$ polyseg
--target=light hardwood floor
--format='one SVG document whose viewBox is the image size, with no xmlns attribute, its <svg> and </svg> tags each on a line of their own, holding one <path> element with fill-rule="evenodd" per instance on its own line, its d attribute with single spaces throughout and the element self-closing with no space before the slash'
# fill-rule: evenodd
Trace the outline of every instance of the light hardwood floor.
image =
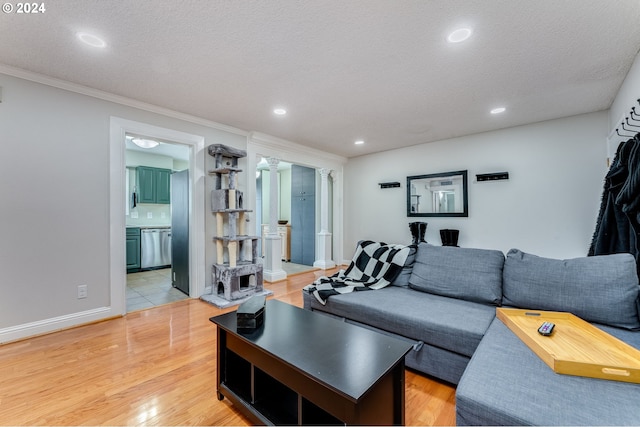
<svg viewBox="0 0 640 427">
<path fill-rule="evenodd" d="M 201 301 L 190 299 L 132 313 L 121 318 L 71 329 L 0 346 L 0 425 L 249 425 L 249 421 L 237 412 L 228 400 L 218 401 L 215 395 L 216 367 L 216 340 L 215 327 L 208 318 L 234 309 L 222 310 Z M 455 388 L 408 370 L 406 374 L 406 425 L 454 425 Z M 291 276 L 287 280 L 264 285 L 275 293 L 273 297 L 296 306 L 302 306 L 301 288 L 320 276 L 334 273 L 330 270 L 312 272 Z"/>
</svg>

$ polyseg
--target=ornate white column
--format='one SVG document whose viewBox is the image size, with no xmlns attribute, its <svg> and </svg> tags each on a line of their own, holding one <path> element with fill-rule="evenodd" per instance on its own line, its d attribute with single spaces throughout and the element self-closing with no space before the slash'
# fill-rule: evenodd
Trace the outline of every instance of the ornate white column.
<svg viewBox="0 0 640 427">
<path fill-rule="evenodd" d="M 273 282 L 286 279 L 287 275 L 282 268 L 282 253 L 281 238 L 277 232 L 278 208 L 279 199 L 278 198 L 278 190 L 277 169 L 280 159 L 270 157 L 266 160 L 269 166 L 270 185 L 269 198 L 269 223 L 268 232 L 265 238 L 265 260 L 263 272 L 263 280 Z"/>
<path fill-rule="evenodd" d="M 331 170 L 324 168 L 319 170 L 321 178 L 321 183 L 320 216 L 321 221 L 320 226 L 320 231 L 317 236 L 316 243 L 316 261 L 314 262 L 314 266 L 322 269 L 327 269 L 335 267 L 335 263 L 332 259 L 332 235 L 329 231 L 329 217 L 328 178 Z"/>
</svg>

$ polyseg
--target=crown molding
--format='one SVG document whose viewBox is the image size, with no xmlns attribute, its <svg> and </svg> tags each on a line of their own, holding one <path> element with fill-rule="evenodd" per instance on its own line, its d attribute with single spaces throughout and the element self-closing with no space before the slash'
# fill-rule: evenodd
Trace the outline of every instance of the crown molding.
<svg viewBox="0 0 640 427">
<path fill-rule="evenodd" d="M 10 76 L 60 89 L 99 99 L 188 122 L 246 137 L 249 144 L 253 144 L 257 148 L 261 148 L 267 152 L 282 158 L 290 158 L 293 153 L 296 158 L 307 160 L 303 162 L 313 165 L 319 161 L 332 167 L 347 164 L 347 158 L 259 132 L 251 132 L 198 117 L 168 109 L 122 96 L 37 73 L 6 65 L 0 63 L 0 73 Z"/>
<path fill-rule="evenodd" d="M 247 137 L 250 132 L 209 120 L 150 104 L 107 92 L 37 73 L 6 65 L 0 63 L 0 73 L 25 80 L 88 96 L 122 105 L 139 109 L 196 124 L 211 128 Z"/>
<path fill-rule="evenodd" d="M 317 164 L 319 159 L 332 165 L 342 165 L 346 164 L 348 159 L 342 156 L 337 155 L 306 146 L 290 141 L 279 138 L 266 134 L 254 131 L 249 133 L 247 142 L 255 147 L 253 148 L 266 150 L 266 153 L 272 154 L 279 158 L 286 159 L 292 154 L 309 159 L 309 164 Z"/>
</svg>

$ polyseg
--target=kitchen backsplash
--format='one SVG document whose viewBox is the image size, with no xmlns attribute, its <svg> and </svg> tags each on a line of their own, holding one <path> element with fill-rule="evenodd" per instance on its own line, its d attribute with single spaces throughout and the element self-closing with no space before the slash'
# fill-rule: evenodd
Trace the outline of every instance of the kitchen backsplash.
<svg viewBox="0 0 640 427">
<path fill-rule="evenodd" d="M 171 226 L 171 208 L 169 204 L 138 204 L 134 209 L 129 208 L 129 212 L 126 216 L 126 226 Z"/>
</svg>

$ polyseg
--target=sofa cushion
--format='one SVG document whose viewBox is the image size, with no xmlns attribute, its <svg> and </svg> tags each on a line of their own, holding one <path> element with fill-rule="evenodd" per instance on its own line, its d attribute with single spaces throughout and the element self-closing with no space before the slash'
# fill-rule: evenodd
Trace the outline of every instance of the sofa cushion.
<svg viewBox="0 0 640 427">
<path fill-rule="evenodd" d="M 551 369 L 499 320 L 495 319 L 487 331 L 466 369 L 456 391 L 456 425 L 640 425 L 640 385 L 629 383 L 558 374 Z M 640 332 L 618 331 L 617 336 L 638 348 Z M 608 333 L 613 330 L 604 328 Z"/>
<path fill-rule="evenodd" d="M 464 355 L 471 356 L 482 338 L 485 331 L 495 316 L 495 308 L 487 305 L 420 292 L 407 288 L 390 286 L 382 289 L 356 292 L 348 294 L 335 295 L 328 299 L 326 305 L 322 305 L 310 294 L 304 293 L 304 307 L 330 313 L 419 341 Z"/>
<path fill-rule="evenodd" d="M 413 265 L 415 261 L 417 250 L 417 245 L 410 245 L 410 252 L 405 262 L 404 266 L 399 274 L 393 282 L 391 282 L 391 285 L 404 287 L 408 287 L 410 278 L 412 271 Z"/>
<path fill-rule="evenodd" d="M 634 330 L 640 329 L 640 321 L 638 315 L 637 301 L 640 289 L 637 275 L 635 258 L 629 254 L 604 255 L 563 260 L 550 259 L 528 254 L 513 248 L 508 253 L 504 268 L 503 305 L 532 309 L 570 312 L 588 321 Z"/>
<path fill-rule="evenodd" d="M 494 250 L 437 246 L 421 243 L 418 248 L 409 284 L 413 289 L 438 295 L 495 305 L 500 305 L 502 298 L 502 271 L 504 263 L 504 256 L 502 252 Z"/>
</svg>

